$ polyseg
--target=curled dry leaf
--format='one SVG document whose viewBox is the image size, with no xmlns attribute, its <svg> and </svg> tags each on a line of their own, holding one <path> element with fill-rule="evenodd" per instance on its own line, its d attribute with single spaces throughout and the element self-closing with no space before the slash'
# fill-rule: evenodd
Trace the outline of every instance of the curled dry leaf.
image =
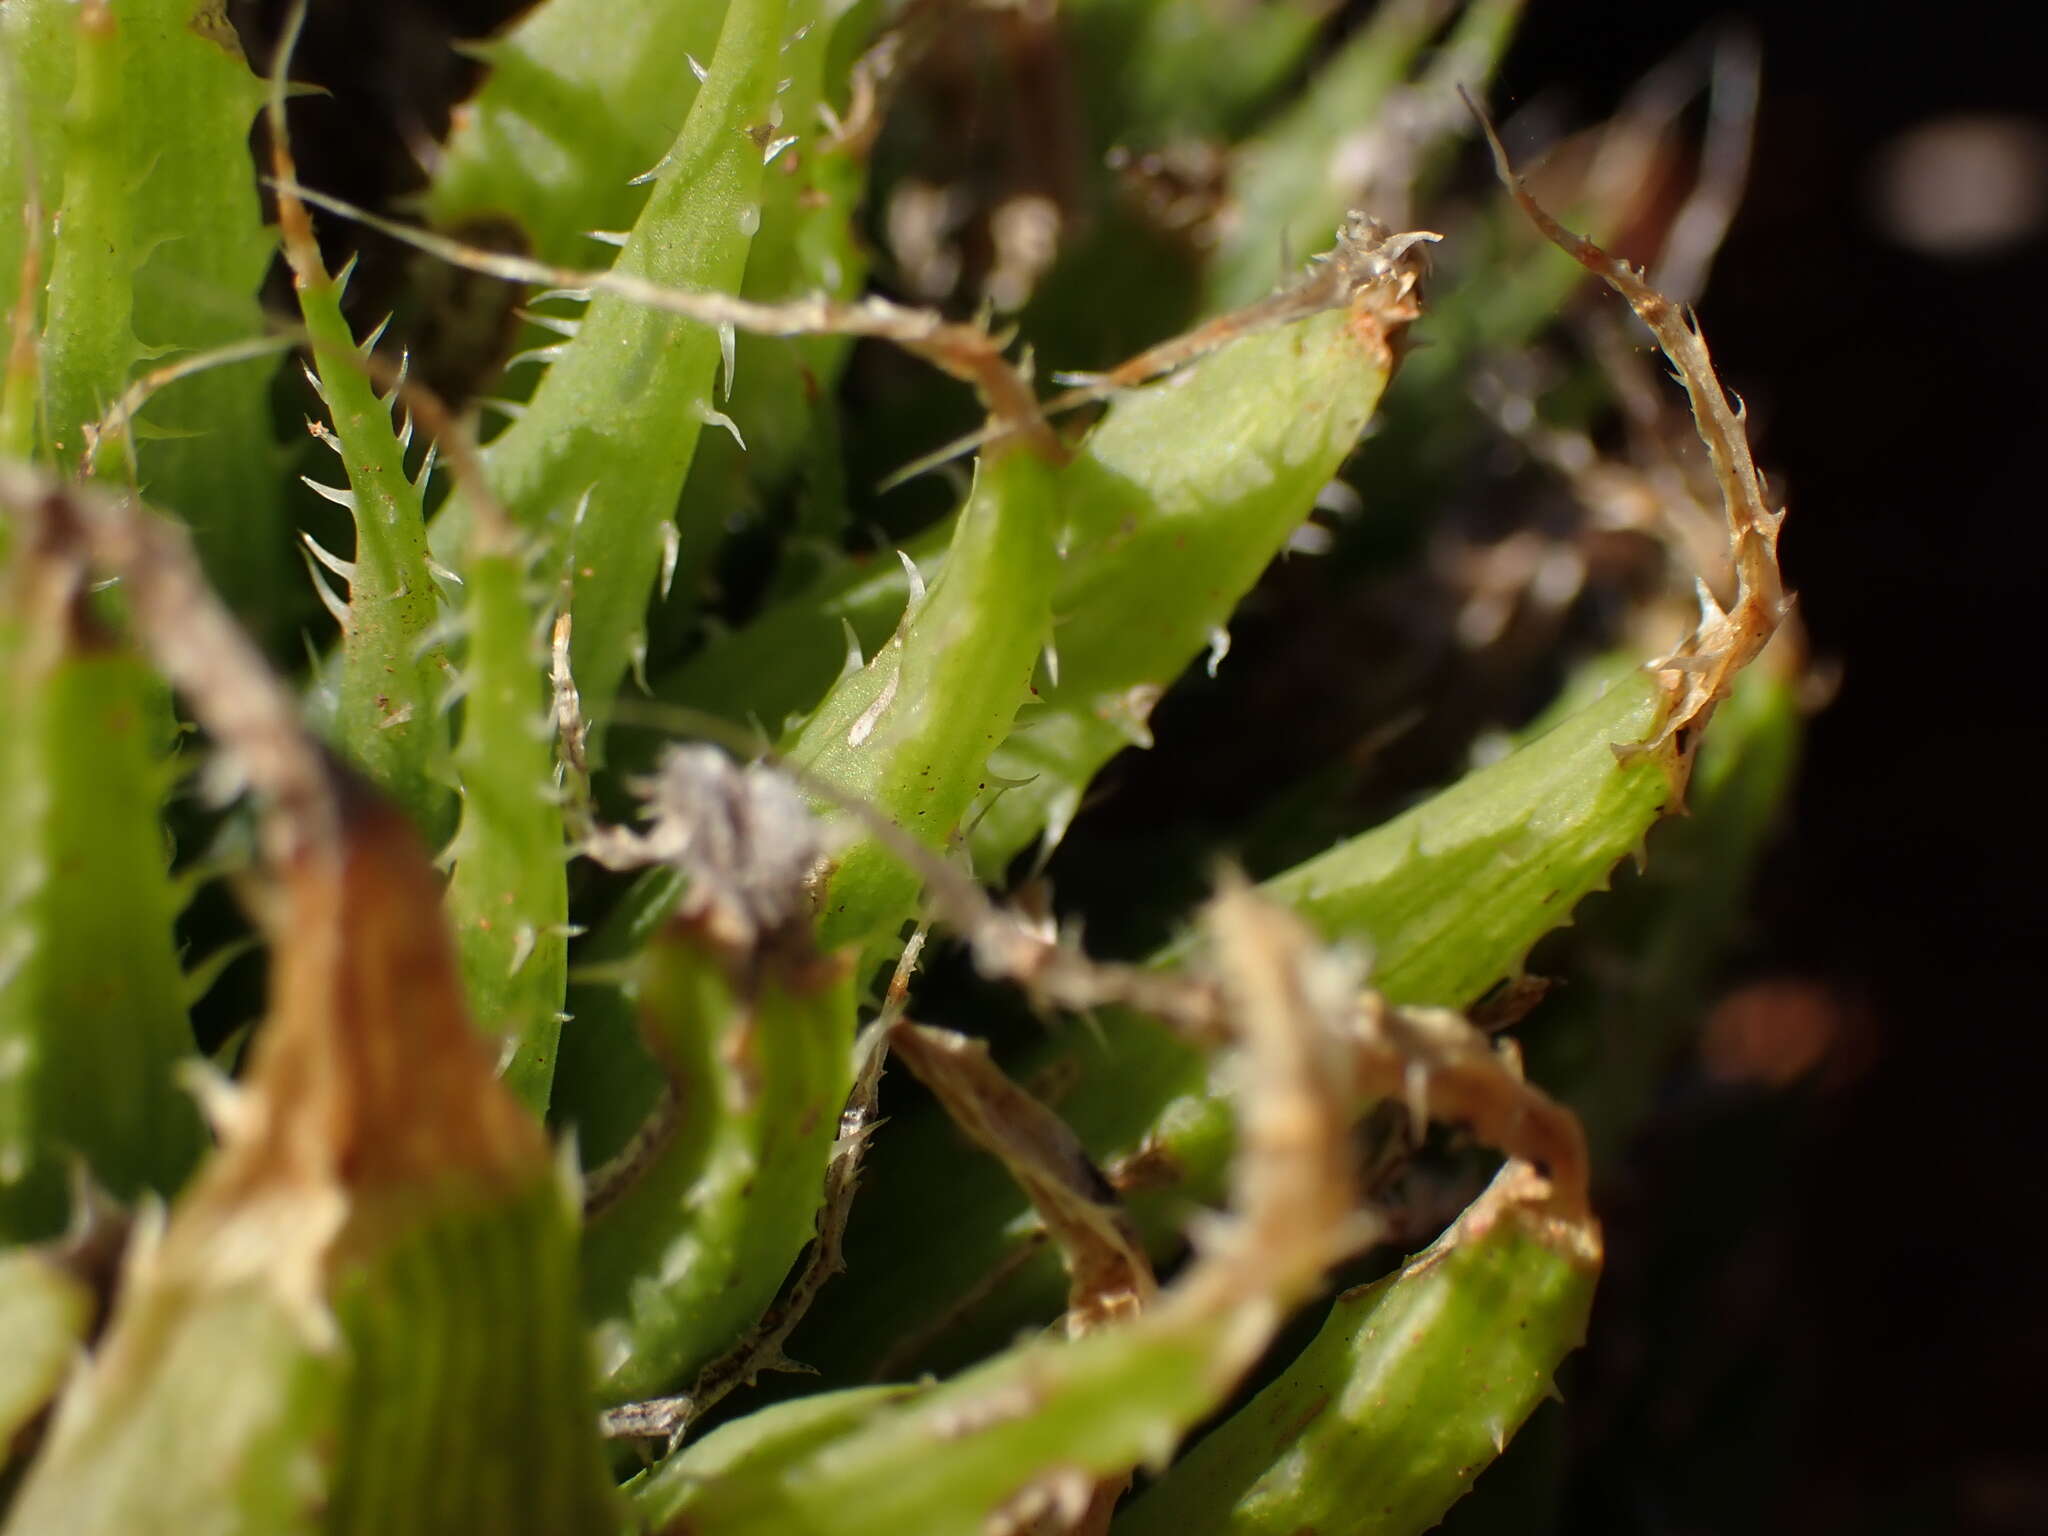
<svg viewBox="0 0 2048 1536">
<path fill-rule="evenodd" d="M 1680 781 L 1705 723 L 1738 674 L 1764 648 L 1792 605 L 1778 564 L 1777 541 L 1784 514 L 1769 508 L 1747 437 L 1745 414 L 1739 403 L 1731 406 L 1692 313 L 1650 285 L 1639 270 L 1565 227 L 1538 204 L 1512 166 L 1490 120 L 1468 94 L 1467 101 L 1487 136 L 1498 174 L 1527 216 L 1547 238 L 1619 292 L 1656 338 L 1687 392 L 1698 434 L 1707 449 L 1726 514 L 1736 580 L 1735 601 L 1724 609 L 1704 582 L 1698 583 L 1701 622 L 1671 655 L 1651 665 L 1664 679 L 1672 705 L 1656 737 L 1638 751 L 1672 750 Z"/>
<path fill-rule="evenodd" d="M 1413 294 L 1424 269 L 1422 248 L 1443 238 L 1430 231 L 1395 232 L 1361 211 L 1349 213 L 1331 250 L 1314 258 L 1302 275 L 1265 298 L 1213 318 L 1180 335 L 1148 348 L 1103 373 L 1062 376 L 1075 387 L 1045 402 L 1049 415 L 1104 399 L 1119 391 L 1135 388 L 1181 368 L 1246 335 L 1291 324 L 1330 309 L 1355 306 L 1361 330 L 1385 340 L 1417 315 Z"/>
<path fill-rule="evenodd" d="M 1584 1132 L 1572 1112 L 1526 1081 L 1485 1035 L 1451 1010 L 1392 1007 L 1374 993 L 1364 996 L 1348 1064 L 1360 1100 L 1387 1099 L 1405 1102 L 1418 1126 L 1430 1118 L 1464 1125 L 1481 1142 L 1538 1168 L 1550 1184 L 1556 1209 L 1581 1219 L 1588 1215 L 1589 1167 Z"/>
<path fill-rule="evenodd" d="M 1277 329 L 1334 309 L 1348 309 L 1351 330 L 1383 371 L 1391 366 L 1403 329 L 1421 314 L 1415 291 L 1425 271 L 1426 247 L 1442 237 L 1429 231 L 1394 232 L 1360 211 L 1351 213 L 1337 232 L 1333 248 L 1315 257 L 1300 276 L 1264 298 L 1216 316 L 1187 331 L 1145 349 L 1105 372 L 1055 376 L 1073 386 L 1045 400 L 1039 409 L 1048 418 L 1103 401 L 1176 372 L 1246 336 Z M 998 414 L 987 427 L 946 444 L 896 471 L 882 483 L 885 489 L 1016 432 L 1019 428 Z"/>
</svg>

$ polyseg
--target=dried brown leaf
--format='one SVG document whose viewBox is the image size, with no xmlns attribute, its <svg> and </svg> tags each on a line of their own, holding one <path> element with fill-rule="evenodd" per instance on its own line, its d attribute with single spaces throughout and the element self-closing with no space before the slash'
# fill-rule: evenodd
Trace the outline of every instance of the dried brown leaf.
<svg viewBox="0 0 2048 1536">
<path fill-rule="evenodd" d="M 1680 783 L 1705 723 L 1739 672 L 1762 650 L 1791 607 L 1775 550 L 1784 513 L 1769 509 L 1748 440 L 1743 408 L 1729 403 L 1693 314 L 1651 286 L 1637 269 L 1563 226 L 1538 204 L 1512 166 L 1492 123 L 1469 94 L 1466 99 L 1487 137 L 1498 175 L 1530 220 L 1551 241 L 1617 290 L 1646 324 L 1677 371 L 1691 405 L 1697 431 L 1708 452 L 1723 502 L 1736 579 L 1735 600 L 1724 610 L 1703 580 L 1698 586 L 1701 617 L 1697 628 L 1671 655 L 1652 665 L 1662 675 L 1672 701 L 1668 716 L 1653 741 L 1633 751 L 1670 752 Z"/>
<path fill-rule="evenodd" d="M 475 246 L 382 218 L 345 201 L 315 191 L 287 178 L 275 182 L 279 192 L 343 216 L 456 266 L 511 282 L 606 294 L 707 325 L 779 337 L 831 334 L 889 341 L 978 390 L 990 414 L 1006 435 L 1019 435 L 1040 455 L 1058 463 L 1066 453 L 1046 421 L 1025 375 L 1003 355 L 1002 341 L 979 325 L 947 321 L 935 312 L 907 307 L 872 295 L 849 303 L 815 296 L 772 305 L 721 293 L 685 292 L 625 272 L 568 268 Z"/>
<path fill-rule="evenodd" d="M 903 1022 L 892 1031 L 893 1052 L 931 1089 L 955 1124 L 978 1145 L 999 1159 L 1026 1193 L 1045 1228 L 1058 1245 L 1070 1279 L 1066 1328 L 1075 1336 L 1141 1309 L 1157 1291 L 1150 1262 L 1117 1194 L 1068 1126 L 993 1064 L 985 1043 L 951 1031 Z"/>
<path fill-rule="evenodd" d="M 295 701 L 205 582 L 187 534 L 129 499 L 61 482 L 20 465 L 0 465 L 0 498 L 32 524 L 76 542 L 101 572 L 118 579 L 137 638 L 263 804 L 266 855 L 284 897 L 275 907 L 270 1008 L 245 1087 L 214 1083 L 207 1094 L 222 1146 L 179 1207 L 154 1262 L 218 1282 L 268 1275 L 317 1327 L 325 1272 L 340 1245 L 374 1240 L 382 1196 L 456 1180 L 497 1188 L 544 1173 L 551 1159 L 543 1131 L 496 1080 L 489 1050 L 470 1023 L 440 905 L 440 883 L 411 824 L 336 765 L 302 728 Z"/>
</svg>

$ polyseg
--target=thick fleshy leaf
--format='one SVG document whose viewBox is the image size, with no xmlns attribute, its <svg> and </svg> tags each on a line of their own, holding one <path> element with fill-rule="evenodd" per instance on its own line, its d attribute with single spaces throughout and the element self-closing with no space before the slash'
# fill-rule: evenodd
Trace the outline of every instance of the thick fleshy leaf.
<svg viewBox="0 0 2048 1536">
<path fill-rule="evenodd" d="M 610 1162 L 593 1172 L 586 1210 L 584 1299 L 599 1354 L 600 1392 L 611 1403 L 677 1391 L 757 1324 L 815 1228 L 843 1105 L 854 1080 L 854 989 L 849 965 L 814 948 L 801 884 L 815 857 L 816 837 L 801 799 L 786 781 L 763 769 L 738 770 L 712 749 L 676 749 L 651 788 L 652 829 L 625 844 L 677 862 L 688 888 L 682 908 L 647 944 L 635 964 L 634 987 L 647 1054 L 662 1086 L 646 1123 Z"/>
<path fill-rule="evenodd" d="M 1435 1526 L 1553 1387 L 1557 1365 L 1582 1341 L 1603 1254 L 1598 1227 L 1549 1209 L 1545 1182 L 1524 1164 L 1510 1164 L 1437 1243 L 1387 1278 L 1339 1296 L 1319 1333 L 1275 1381 L 1211 1432 L 1114 1522 L 1115 1536 L 1153 1536 L 1197 1530 L 1231 1536 L 1289 1536 L 1310 1529 L 1322 1536 L 1414 1536 Z"/>
<path fill-rule="evenodd" d="M 521 528 L 544 536 L 552 552 L 544 573 L 567 580 L 574 623 L 573 672 L 587 709 L 600 723 L 644 643 L 646 609 L 676 535 L 671 521 L 702 429 L 722 419 L 712 400 L 721 342 L 714 328 L 603 293 L 577 318 L 520 419 L 486 449 L 486 470 L 492 490 Z M 770 142 L 786 15 L 783 0 L 737 0 L 728 11 L 707 76 L 615 266 L 617 271 L 674 288 L 730 292 L 738 287 L 759 222 L 765 145 Z M 459 490 L 435 523 L 435 547 L 445 560 L 459 558 L 473 512 Z"/>
<path fill-rule="evenodd" d="M 176 1191 L 200 1154 L 203 1135 L 196 1110 L 172 1073 L 193 1048 L 174 930 L 179 905 L 160 813 L 174 774 L 165 696 L 145 665 L 105 627 L 86 591 L 87 572 L 58 511 L 18 520 L 0 610 L 0 695 L 10 724 L 0 745 L 0 1132 L 0 1237 L 52 1236 L 66 1225 L 67 1185 L 78 1162 L 119 1198 Z"/>
<path fill-rule="evenodd" d="M 453 862 L 447 896 L 469 1004 L 481 1025 L 501 1038 L 503 1081 L 536 1113 L 545 1113 L 553 1082 L 566 988 L 568 931 L 567 844 L 561 796 L 554 779 L 554 735 L 544 696 L 542 650 L 529 600 L 528 562 L 516 541 L 481 546 L 465 565 L 467 653 L 462 665 L 464 703 L 461 736 L 453 758 L 463 795 L 460 824 L 449 852 Z"/>
</svg>

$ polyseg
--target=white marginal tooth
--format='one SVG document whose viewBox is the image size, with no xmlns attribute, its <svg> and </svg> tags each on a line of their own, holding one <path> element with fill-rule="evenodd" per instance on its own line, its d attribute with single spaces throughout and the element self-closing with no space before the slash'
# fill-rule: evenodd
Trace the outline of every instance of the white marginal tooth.
<svg viewBox="0 0 2048 1536">
<path fill-rule="evenodd" d="M 438 462 L 438 443 L 429 442 L 419 469 L 413 480 L 414 489 L 423 490 Z"/>
<path fill-rule="evenodd" d="M 630 231 L 620 230 L 593 230 L 585 232 L 584 237 L 593 241 L 615 247 L 623 247 L 630 237 Z"/>
<path fill-rule="evenodd" d="M 338 296 L 344 294 L 356 271 L 358 258 L 353 252 L 335 275 L 333 280 Z"/>
<path fill-rule="evenodd" d="M 302 532 L 300 537 L 307 550 L 325 567 L 346 581 L 353 582 L 356 568 L 355 563 L 332 554 L 319 544 L 310 533 Z"/>
<path fill-rule="evenodd" d="M 1042 651 L 1043 662 L 1050 686 L 1056 689 L 1059 683 L 1059 657 L 1056 644 L 1049 640 Z"/>
<path fill-rule="evenodd" d="M 390 323 L 391 317 L 388 313 L 368 334 L 358 345 L 358 350 L 365 355 L 370 353 L 384 334 Z M 403 360 L 401 360 L 400 377 L 403 377 Z"/>
<path fill-rule="evenodd" d="M 708 80 L 708 69 L 692 55 L 686 52 L 685 59 L 691 73 L 700 84 Z"/>
<path fill-rule="evenodd" d="M 522 317 L 531 323 L 562 337 L 573 339 L 580 329 L 581 320 L 534 312 L 529 309 L 522 312 Z"/>
<path fill-rule="evenodd" d="M 713 407 L 707 402 L 700 402 L 696 408 L 696 415 L 705 425 L 723 428 L 730 433 L 742 451 L 746 451 L 746 443 L 737 425 L 731 417 Z"/>
<path fill-rule="evenodd" d="M 356 508 L 356 499 L 352 490 L 345 487 L 328 486 L 308 476 L 300 476 L 302 483 L 324 499 L 332 503 L 354 512 Z"/>
<path fill-rule="evenodd" d="M 438 714 L 447 714 L 464 698 L 469 690 L 470 684 L 467 676 L 458 674 L 436 702 L 435 709 Z"/>
<path fill-rule="evenodd" d="M 785 94 L 793 85 L 794 81 L 793 77 L 785 77 L 778 82 L 774 89 L 774 94 L 778 95 Z"/>
<path fill-rule="evenodd" d="M 575 303 L 587 303 L 593 295 L 590 288 L 553 288 L 537 294 L 528 302 L 528 307 L 551 301 L 563 301 Z M 595 232 L 586 237 L 621 245 L 626 237 L 623 233 L 615 234 Z"/>
<path fill-rule="evenodd" d="M 865 664 L 859 639 L 849 619 L 842 616 L 842 625 L 846 646 L 846 650 L 841 674 L 842 678 L 851 676 L 861 671 Z"/>
<path fill-rule="evenodd" d="M 763 158 L 763 165 L 771 164 L 784 151 L 798 142 L 797 135 L 787 135 L 773 139 L 764 147 Z"/>
<path fill-rule="evenodd" d="M 404 416 L 396 434 L 402 453 L 410 448 L 414 431 L 414 423 L 411 415 L 408 411 Z M 390 400 L 388 396 L 385 402 L 388 406 Z"/>
<path fill-rule="evenodd" d="M 680 532 L 673 519 L 662 522 L 660 530 L 660 538 L 662 549 L 659 591 L 663 601 L 668 598 L 677 566 L 680 552 Z"/>
<path fill-rule="evenodd" d="M 516 354 L 505 363 L 504 367 L 508 370 L 514 367 L 537 362 L 550 364 L 561 357 L 567 350 L 567 343 L 558 343 L 533 349 Z"/>
<path fill-rule="evenodd" d="M 1206 670 L 1209 677 L 1216 677 L 1221 663 L 1227 656 L 1231 647 L 1231 638 L 1227 629 L 1221 626 L 1211 627 L 1208 637 L 1208 653 L 1206 661 Z"/>
<path fill-rule="evenodd" d="M 914 560 L 906 552 L 899 549 L 897 552 L 908 579 L 909 598 L 906 611 L 922 603 L 926 595 L 926 584 Z"/>
<path fill-rule="evenodd" d="M 450 585 L 460 586 L 464 584 L 461 577 L 440 563 L 430 558 L 426 562 L 426 567 L 430 575 L 437 580 Z"/>
<path fill-rule="evenodd" d="M 1704 580 L 1696 576 L 1695 580 L 1697 597 L 1703 623 L 1710 624 L 1727 618 L 1726 611 L 1721 606 Z"/>
<path fill-rule="evenodd" d="M 647 643 L 646 633 L 643 631 L 633 637 L 629 654 L 630 670 L 637 686 L 643 694 L 651 694 L 646 675 Z"/>
<path fill-rule="evenodd" d="M 512 421 L 517 421 L 523 417 L 527 409 L 527 403 L 495 397 L 478 397 L 474 403 L 480 408 L 489 410 Z"/>
<path fill-rule="evenodd" d="M 1286 553 L 1314 557 L 1326 554 L 1334 547 L 1334 538 L 1329 529 L 1320 523 L 1310 520 L 1296 525 L 1289 533 L 1283 546 Z"/>
<path fill-rule="evenodd" d="M 302 361 L 300 366 L 303 374 L 311 387 L 324 404 L 328 403 L 326 393 L 319 377 L 310 365 Z"/>
<path fill-rule="evenodd" d="M 302 556 L 306 560 L 309 577 L 323 606 L 345 633 L 350 628 L 350 618 L 348 604 L 330 588 L 320 574 L 311 551 L 302 550 Z"/>
<path fill-rule="evenodd" d="M 345 450 L 339 439 L 324 423 L 308 419 L 306 425 L 309 436 L 325 445 L 339 457 L 345 457 Z"/>
<path fill-rule="evenodd" d="M 1362 515 L 1365 506 L 1359 492 L 1347 482 L 1340 479 L 1333 479 L 1326 482 L 1318 492 L 1314 504 L 1316 509 L 1330 513 L 1344 520 L 1350 520 Z"/>
<path fill-rule="evenodd" d="M 537 945 L 537 932 L 532 924 L 521 924 L 515 932 L 508 976 L 516 976 L 534 952 Z"/>
<path fill-rule="evenodd" d="M 413 644 L 413 656 L 415 660 L 422 659 L 432 652 L 466 636 L 468 632 L 468 624 L 462 615 L 456 614 L 440 620 L 428 627 Z"/>
<path fill-rule="evenodd" d="M 814 22 L 805 22 L 781 45 L 780 51 L 785 52 L 801 43 L 812 30 Z"/>
<path fill-rule="evenodd" d="M 730 321 L 720 323 L 717 328 L 722 369 L 721 386 L 718 392 L 720 398 L 729 400 L 733 388 L 736 365 L 736 329 Z"/>
</svg>

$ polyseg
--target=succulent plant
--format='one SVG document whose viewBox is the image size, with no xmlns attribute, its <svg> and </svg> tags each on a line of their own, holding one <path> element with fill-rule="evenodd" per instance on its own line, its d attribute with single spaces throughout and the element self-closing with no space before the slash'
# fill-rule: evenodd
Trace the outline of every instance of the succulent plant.
<svg viewBox="0 0 2048 1536">
<path fill-rule="evenodd" d="M 1694 1004 L 1797 745 L 1798 688 L 1779 647 L 1778 520 L 1689 311 L 1545 212 L 1492 143 L 1506 191 L 1455 182 L 1467 107 L 1512 34 L 1516 0 L 1396 0 L 1341 37 L 1316 3 L 1073 0 L 1061 15 L 810 0 L 548 0 L 475 50 L 485 73 L 400 220 L 300 184 L 286 130 L 292 39 L 253 69 L 217 0 L 10 0 L 0 11 L 7 348 L 0 403 L 0 1456 L 5 1531 L 1409 1532 L 1433 1526 L 1544 1397 L 1585 1329 L 1602 1258 L 1586 1129 L 1497 1031 L 1556 1032 L 1603 1156 L 1646 1095 L 1660 1021 Z M 1195 768 L 1174 711 L 1200 712 L 1238 620 L 1283 629 L 1264 593 L 1318 548 L 1331 594 L 1428 586 L 1475 672 L 1511 613 L 1537 616 L 1516 654 L 1518 736 L 1445 727 L 1470 769 L 1383 819 L 1350 808 L 1357 754 L 1310 729 L 1284 776 L 1172 842 L 1146 909 L 1178 907 L 1192 865 L 1214 889 L 1153 953 L 1090 954 L 1037 878 L 1086 846 L 1092 798 L 1140 752 Z M 356 305 L 314 234 L 376 228 L 413 249 L 418 296 L 453 272 L 503 291 L 483 395 L 444 400 Z M 1568 525 L 1499 542 L 1506 584 L 1446 581 L 1425 520 L 1473 489 L 1478 446 L 1510 443 L 1540 468 Z M 1532 351 L 1591 271 L 1645 321 L 1689 393 L 1689 418 L 1618 358 Z M 1060 96 L 1066 136 L 947 186 L 965 146 L 936 140 L 963 72 L 991 92 Z M 1542 194 L 1599 228 L 1639 214 L 1656 130 L 1625 118 Z M 1529 953 L 1649 841 L 1648 874 L 1606 901 L 1604 962 L 1533 1013 Z M 1630 456 L 1591 447 L 1612 374 L 1639 388 Z M 278 260 L 298 312 L 265 315 L 258 290 Z M 1621 577 L 1586 574 L 1599 541 L 1626 546 Z M 1672 422 L 1695 424 L 1705 466 L 1673 449 Z M 1328 246 L 1272 285 L 1280 250 Z"/>
</svg>

